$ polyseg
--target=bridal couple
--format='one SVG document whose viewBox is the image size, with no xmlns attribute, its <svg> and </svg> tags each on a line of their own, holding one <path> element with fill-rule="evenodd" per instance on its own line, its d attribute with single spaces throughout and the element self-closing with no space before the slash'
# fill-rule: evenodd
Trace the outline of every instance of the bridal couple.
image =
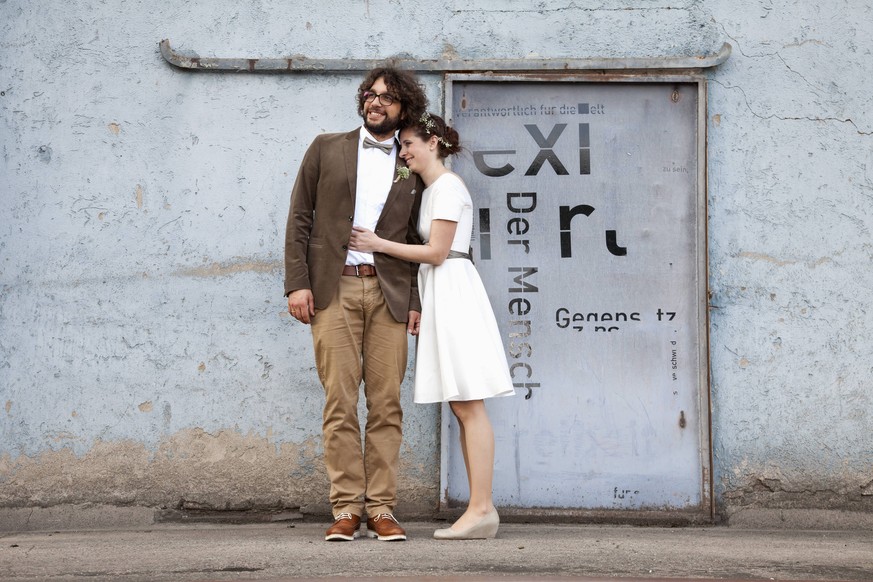
<svg viewBox="0 0 873 582">
<path fill-rule="evenodd" d="M 324 538 L 330 541 L 351 541 L 358 537 L 365 518 L 367 535 L 383 541 L 405 541 L 407 533 L 394 516 L 402 418 L 400 388 L 407 366 L 407 333 L 417 337 L 414 392 L 415 403 L 448 402 L 460 428 L 460 439 L 470 490 L 470 500 L 466 510 L 451 527 L 434 531 L 437 540 L 494 538 L 500 521 L 492 500 L 494 437 L 483 399 L 514 394 L 500 335 L 486 292 L 469 255 L 473 221 L 472 198 L 461 178 L 444 167 L 444 159 L 461 151 L 458 133 L 438 116 L 427 112 L 427 99 L 419 82 L 407 71 L 386 67 L 370 71 L 357 90 L 356 105 L 364 124 L 350 132 L 317 135 L 303 158 L 292 193 L 285 242 L 285 292 L 291 317 L 311 327 L 317 371 L 326 396 L 323 418 L 324 453 L 334 519 Z M 357 406 L 362 381 L 368 411 L 362 448 Z"/>
</svg>

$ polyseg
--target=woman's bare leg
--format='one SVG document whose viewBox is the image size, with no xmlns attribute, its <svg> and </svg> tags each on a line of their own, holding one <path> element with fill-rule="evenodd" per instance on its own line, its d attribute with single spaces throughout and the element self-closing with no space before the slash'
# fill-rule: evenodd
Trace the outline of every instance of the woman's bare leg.
<svg viewBox="0 0 873 582">
<path fill-rule="evenodd" d="M 465 433 L 464 426 L 461 422 L 458 423 L 459 429 L 459 440 L 463 458 L 464 460 L 466 474 L 468 482 L 468 487 L 471 478 L 470 473 L 470 466 L 468 456 Z"/>
<path fill-rule="evenodd" d="M 465 512 L 452 526 L 452 530 L 463 530 L 477 523 L 493 509 L 492 490 L 494 455 L 494 434 L 484 403 L 481 399 L 473 401 L 452 401 L 450 405 L 461 426 L 461 444 L 467 470 L 470 492 L 470 501 Z"/>
</svg>

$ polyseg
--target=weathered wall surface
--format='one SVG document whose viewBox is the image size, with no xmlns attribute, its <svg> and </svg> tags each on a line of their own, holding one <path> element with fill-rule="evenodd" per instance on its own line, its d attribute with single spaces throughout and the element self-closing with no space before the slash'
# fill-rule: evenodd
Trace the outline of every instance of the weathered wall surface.
<svg viewBox="0 0 873 582">
<path fill-rule="evenodd" d="M 2 301 L 0 305 L 3 423 L 0 444 L 0 506 L 94 502 L 179 507 L 233 508 L 299 506 L 325 508 L 327 481 L 321 461 L 320 425 L 323 393 L 315 374 L 308 329 L 289 321 L 282 292 L 282 248 L 289 195 L 299 161 L 313 136 L 325 130 L 350 129 L 359 123 L 353 102 L 358 77 L 191 75 L 178 72 L 164 62 L 156 48 L 162 38 L 178 39 L 180 45 L 234 55 L 305 49 L 305 8 L 269 14 L 256 5 L 239 10 L 234 3 L 210 5 L 82 3 L 67 6 L 11 1 L 0 3 L 2 146 Z M 401 498 L 412 507 L 432 509 L 438 494 L 437 408 L 412 406 L 408 381 Z M 334 10 L 325 10 L 312 37 L 327 37 Z"/>
<path fill-rule="evenodd" d="M 0 508 L 83 503 L 229 509 L 295 507 L 324 511 L 327 482 L 320 459 L 321 390 L 314 372 L 308 330 L 288 320 L 282 295 L 282 241 L 288 197 L 302 152 L 316 133 L 354 128 L 357 123 L 353 100 L 358 75 L 230 75 L 181 73 L 163 62 L 157 48 L 161 38 L 202 56 L 275 57 L 299 53 L 318 58 L 436 57 L 445 52 L 467 58 L 686 56 L 713 52 L 726 40 L 735 46 L 729 61 L 709 74 L 709 217 L 715 494 L 720 513 L 728 516 L 745 507 L 871 509 L 873 493 L 872 315 L 868 309 L 873 211 L 873 102 L 865 84 L 873 75 L 873 2 L 859 0 L 825 8 L 809 1 L 663 2 L 603 0 L 596 3 L 471 1 L 400 3 L 387 0 L 313 3 L 35 2 L 0 0 L 0 407 Z M 412 405 L 408 380 L 400 499 L 406 508 L 425 511 L 437 504 L 439 476 L 438 408 Z M 439 76 L 421 77 L 439 110 Z"/>
<path fill-rule="evenodd" d="M 873 10 L 870 2 L 844 2 L 829 8 L 810 2 L 712 3 L 712 16 L 734 47 L 733 57 L 711 76 L 709 110 L 711 336 L 714 449 L 717 500 L 728 515 L 743 507 L 873 509 L 873 340 L 873 314 L 870 309 L 873 208 L 873 97 L 861 87 L 873 72 Z"/>
</svg>

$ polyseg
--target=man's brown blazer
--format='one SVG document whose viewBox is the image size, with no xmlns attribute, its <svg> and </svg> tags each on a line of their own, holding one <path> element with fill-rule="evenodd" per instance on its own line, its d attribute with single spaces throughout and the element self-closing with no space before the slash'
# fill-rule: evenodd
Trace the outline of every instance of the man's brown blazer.
<svg viewBox="0 0 873 582">
<path fill-rule="evenodd" d="M 302 161 L 292 193 L 290 209 L 286 229 L 285 252 L 285 296 L 298 289 L 311 289 L 316 310 L 325 308 L 334 296 L 345 263 L 354 218 L 358 147 L 360 132 L 360 127 L 348 133 L 318 135 L 308 149 Z M 422 244 L 416 229 L 424 184 L 415 173 L 393 183 L 375 229 L 380 237 L 401 243 Z M 417 265 L 384 254 L 374 253 L 374 259 L 379 283 L 393 317 L 400 322 L 407 321 L 409 311 L 421 311 L 417 285 Z"/>
</svg>

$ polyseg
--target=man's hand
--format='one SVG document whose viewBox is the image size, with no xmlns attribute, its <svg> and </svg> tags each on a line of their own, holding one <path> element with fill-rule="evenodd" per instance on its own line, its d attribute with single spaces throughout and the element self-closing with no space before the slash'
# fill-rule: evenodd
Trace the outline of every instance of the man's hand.
<svg viewBox="0 0 873 582">
<path fill-rule="evenodd" d="M 407 330 L 409 334 L 413 336 L 417 336 L 419 332 L 421 314 L 417 311 L 408 311 L 408 323 Z"/>
<path fill-rule="evenodd" d="M 314 306 L 314 301 L 312 293 L 310 289 L 298 289 L 289 294 L 288 299 L 288 309 L 290 314 L 300 322 L 306 324 L 310 324 L 315 313 Z"/>
</svg>

